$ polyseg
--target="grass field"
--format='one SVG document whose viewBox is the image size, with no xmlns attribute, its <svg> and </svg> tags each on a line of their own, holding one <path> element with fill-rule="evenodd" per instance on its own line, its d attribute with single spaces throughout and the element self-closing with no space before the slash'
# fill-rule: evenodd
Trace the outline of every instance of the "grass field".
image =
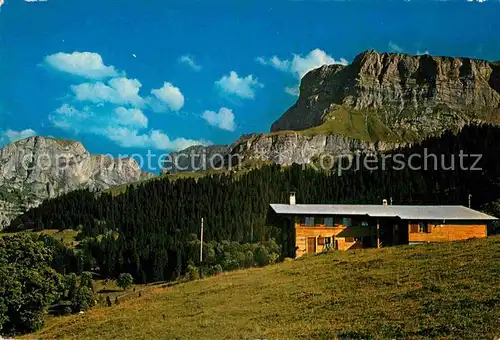
<svg viewBox="0 0 500 340">
<path fill-rule="evenodd" d="M 110 307 L 97 307 L 85 314 L 51 319 L 43 330 L 25 338 L 134 339 L 297 339 L 368 338 L 446 338 L 493 339 L 500 335 L 500 236 L 463 242 L 385 248 L 381 250 L 359 250 L 347 252 L 334 252 L 290 261 L 266 267 L 239 271 L 165 288 L 159 286 L 145 290 L 140 298 L 128 299 L 119 305 Z"/>
<path fill-rule="evenodd" d="M 385 125 L 381 120 L 378 114 L 374 112 L 364 112 L 353 110 L 349 110 L 339 105 L 337 108 L 328 114 L 328 120 L 324 123 L 315 127 L 300 131 L 303 135 L 332 134 L 336 134 L 369 142 L 382 141 L 391 142 L 412 141 L 420 138 L 416 135 L 408 135 L 402 136 L 397 134 Z"/>
<path fill-rule="evenodd" d="M 67 245 L 72 245 L 72 242 L 75 241 L 75 238 L 78 233 L 77 231 L 72 229 L 68 229 L 61 231 L 60 231 L 56 229 L 47 229 L 42 231 L 34 232 L 35 233 L 49 235 L 58 240 L 61 241 Z M 0 237 L 15 234 L 13 233 L 1 233 L 0 231 Z M 33 232 L 30 230 L 25 230 L 27 231 L 22 231 L 25 232 Z"/>
</svg>

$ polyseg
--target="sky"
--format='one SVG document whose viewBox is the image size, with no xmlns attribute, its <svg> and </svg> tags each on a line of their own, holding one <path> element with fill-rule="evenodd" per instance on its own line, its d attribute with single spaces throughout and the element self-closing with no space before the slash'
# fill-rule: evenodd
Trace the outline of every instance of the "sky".
<svg viewBox="0 0 500 340">
<path fill-rule="evenodd" d="M 349 63 L 357 54 L 369 49 L 385 52 L 458 56 L 500 60 L 500 2 L 496 0 L 404 1 L 313 1 L 145 0 L 0 0 L 0 145 L 33 135 L 79 140 L 92 153 L 112 154 L 118 156 L 152 153 L 166 153 L 197 144 L 229 144 L 243 134 L 269 131 L 270 125 L 297 100 L 299 79 L 307 72 L 324 64 Z"/>
</svg>

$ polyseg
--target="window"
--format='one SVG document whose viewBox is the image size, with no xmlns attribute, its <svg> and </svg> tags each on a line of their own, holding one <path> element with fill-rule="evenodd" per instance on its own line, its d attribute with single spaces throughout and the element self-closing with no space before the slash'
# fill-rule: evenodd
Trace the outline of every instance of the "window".
<svg viewBox="0 0 500 340">
<path fill-rule="evenodd" d="M 352 225 L 352 219 L 350 218 L 343 218 L 342 223 L 343 225 L 347 227 L 351 227 Z"/>
<path fill-rule="evenodd" d="M 346 237 L 345 240 L 345 242 L 355 242 L 355 238 L 353 237 Z"/>
<path fill-rule="evenodd" d="M 325 238 L 323 237 L 318 237 L 318 245 L 324 245 L 325 243 Z"/>
<path fill-rule="evenodd" d="M 327 217 L 329 218 L 325 218 L 324 221 L 324 225 L 327 226 L 334 226 L 334 219 L 331 217 Z"/>
<path fill-rule="evenodd" d="M 428 233 L 428 223 L 426 222 L 419 222 L 418 228 L 419 226 L 418 232 L 421 233 Z"/>
<path fill-rule="evenodd" d="M 303 223 L 307 226 L 312 226 L 316 225 L 314 223 L 314 217 L 305 217 L 305 223 Z"/>
</svg>

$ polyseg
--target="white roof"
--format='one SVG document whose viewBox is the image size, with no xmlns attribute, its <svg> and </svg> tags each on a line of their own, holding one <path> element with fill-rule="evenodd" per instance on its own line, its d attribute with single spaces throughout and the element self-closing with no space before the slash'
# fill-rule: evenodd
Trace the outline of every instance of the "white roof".
<svg viewBox="0 0 500 340">
<path fill-rule="evenodd" d="M 438 205 L 434 206 L 424 205 L 334 205 L 308 204 L 297 204 L 293 205 L 287 204 L 271 204 L 272 209 L 278 214 L 299 215 L 309 214 L 310 215 L 353 215 L 375 217 L 398 217 L 402 219 L 409 220 L 425 219 L 426 220 L 497 220 L 497 218 L 463 206 L 457 205 Z"/>
</svg>

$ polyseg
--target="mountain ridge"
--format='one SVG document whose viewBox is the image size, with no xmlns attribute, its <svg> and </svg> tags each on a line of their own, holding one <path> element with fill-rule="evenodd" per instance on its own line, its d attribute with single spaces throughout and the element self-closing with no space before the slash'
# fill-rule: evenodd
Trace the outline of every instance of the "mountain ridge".
<svg viewBox="0 0 500 340">
<path fill-rule="evenodd" d="M 458 131 L 465 125 L 489 123 L 500 124 L 500 63 L 473 58 L 406 54 L 400 53 L 379 53 L 374 50 L 368 50 L 356 56 L 351 64 L 346 66 L 337 64 L 325 65 L 310 71 L 301 79 L 299 99 L 282 116 L 273 123 L 269 133 L 250 134 L 241 137 L 230 145 L 220 146 L 226 155 L 239 155 L 246 163 L 272 162 L 287 165 L 294 163 L 309 163 L 323 154 L 336 156 L 359 152 L 364 153 L 384 151 L 422 141 L 426 138 L 440 135 L 447 130 Z M 203 147 L 198 147 L 199 152 L 204 154 Z M 186 152 L 182 149 L 176 155 Z"/>
<path fill-rule="evenodd" d="M 46 199 L 55 197 L 73 190 L 87 188 L 94 190 L 106 189 L 112 186 L 130 183 L 153 177 L 153 175 L 142 171 L 136 161 L 130 158 L 115 159 L 105 155 L 94 155 L 89 153 L 81 142 L 77 141 L 38 136 L 23 139 L 6 145 L 0 149 L 0 229 L 19 213 L 30 207 L 36 206 Z"/>
<path fill-rule="evenodd" d="M 438 134 L 449 128 L 459 128 L 468 123 L 486 122 L 499 124 L 500 120 L 500 67 L 497 63 L 479 59 L 423 55 L 415 56 L 399 53 L 378 53 L 374 50 L 368 50 L 356 56 L 350 65 L 324 65 L 307 73 L 301 80 L 299 99 L 271 126 L 271 132 L 287 130 L 303 130 L 316 127 L 335 119 L 338 106 L 347 110 L 364 111 L 367 115 L 374 115 L 396 132 L 415 131 L 419 139 Z"/>
</svg>

